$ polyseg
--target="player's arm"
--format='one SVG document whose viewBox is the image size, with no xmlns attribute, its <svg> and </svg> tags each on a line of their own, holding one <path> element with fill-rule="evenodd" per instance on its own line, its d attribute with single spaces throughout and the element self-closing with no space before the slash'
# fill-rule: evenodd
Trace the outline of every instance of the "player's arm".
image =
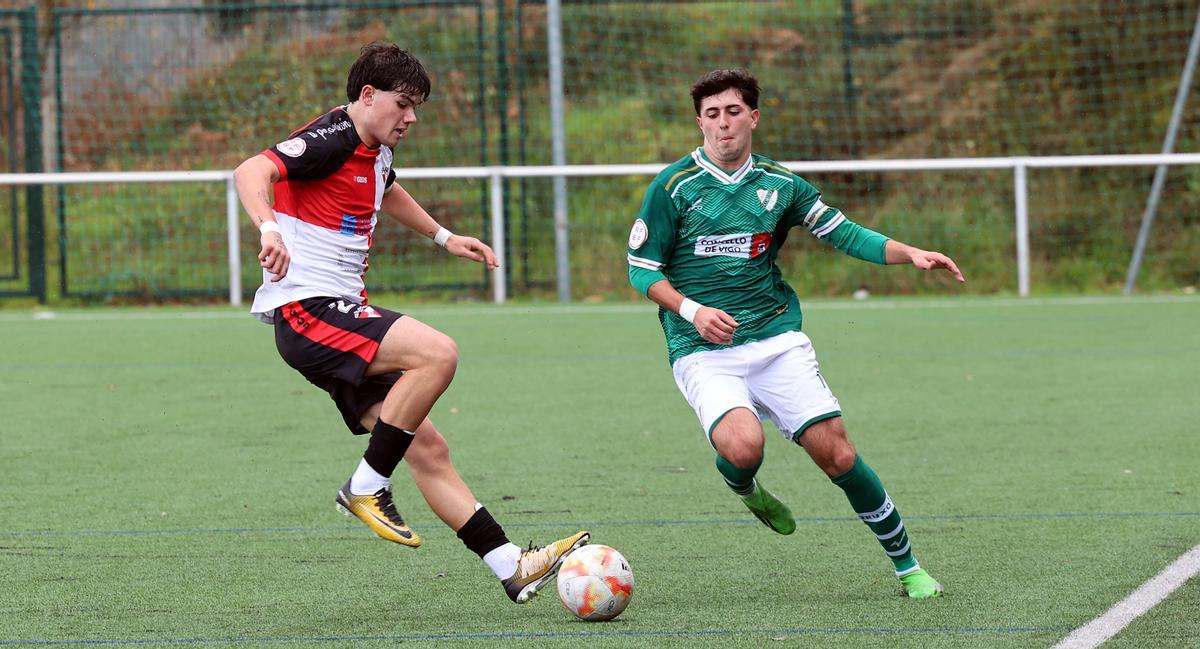
<svg viewBox="0 0 1200 649">
<path fill-rule="evenodd" d="M 273 275 L 272 281 L 279 281 L 286 276 L 290 262 L 290 255 L 285 245 L 275 218 L 271 198 L 271 187 L 281 176 L 275 163 L 264 154 L 258 154 L 242 162 L 235 170 L 233 176 L 236 189 L 242 204 L 252 222 L 261 232 L 259 260 L 262 267 Z"/>
<path fill-rule="evenodd" d="M 677 220 L 677 210 L 666 193 L 665 188 L 656 181 L 648 189 L 639 215 L 630 233 L 627 257 L 631 286 L 660 306 L 677 314 L 694 325 L 703 338 L 717 344 L 730 344 L 737 323 L 732 317 L 719 309 L 707 307 L 687 298 L 674 287 L 665 275 L 664 270 L 670 258 Z"/>
<path fill-rule="evenodd" d="M 801 222 L 813 235 L 849 255 L 859 259 L 879 264 L 896 264 L 909 263 L 926 270 L 944 268 L 953 273 L 958 281 L 965 282 L 964 277 L 952 259 L 940 252 L 926 251 L 892 239 L 852 221 L 836 208 L 824 204 L 813 188 L 803 181 L 798 179 L 798 196 L 809 196 L 797 214 L 802 214 Z"/>
<path fill-rule="evenodd" d="M 897 241 L 889 238 L 886 243 L 885 254 L 886 264 L 911 264 L 923 270 L 945 269 L 952 273 L 959 282 L 965 282 L 965 277 L 951 258 L 939 252 L 920 249 Z"/>
<path fill-rule="evenodd" d="M 664 308 L 676 313 L 693 324 L 704 339 L 715 344 L 730 344 L 738 324 L 734 318 L 722 310 L 711 307 L 707 307 L 685 297 L 665 277 L 650 285 L 645 293 L 648 298 Z"/>
<path fill-rule="evenodd" d="M 404 188 L 393 182 L 385 191 L 381 203 L 381 210 L 408 228 L 431 238 L 438 244 L 457 256 L 485 263 L 489 269 L 496 269 L 499 264 L 494 252 L 488 245 L 473 237 L 454 234 L 437 223 L 411 196 Z"/>
<path fill-rule="evenodd" d="M 939 252 L 920 249 L 887 237 L 870 229 L 859 225 L 839 214 L 843 220 L 825 237 L 827 241 L 847 254 L 860 259 L 882 264 L 912 264 L 924 270 L 943 268 L 952 273 L 959 282 L 965 282 L 964 276 L 951 258 Z"/>
</svg>

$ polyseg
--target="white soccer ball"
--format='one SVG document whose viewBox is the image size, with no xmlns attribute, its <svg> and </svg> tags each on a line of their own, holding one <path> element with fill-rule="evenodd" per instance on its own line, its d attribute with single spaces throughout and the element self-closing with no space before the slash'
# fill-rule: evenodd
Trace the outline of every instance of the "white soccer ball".
<svg viewBox="0 0 1200 649">
<path fill-rule="evenodd" d="M 634 582 L 631 569 L 625 557 L 613 548 L 605 545 L 594 544 L 580 547 L 566 557 L 557 575 L 557 590 L 561 601 L 566 608 L 582 620 L 589 621 L 609 620 L 617 616 L 628 606 L 633 590 Z"/>
</svg>

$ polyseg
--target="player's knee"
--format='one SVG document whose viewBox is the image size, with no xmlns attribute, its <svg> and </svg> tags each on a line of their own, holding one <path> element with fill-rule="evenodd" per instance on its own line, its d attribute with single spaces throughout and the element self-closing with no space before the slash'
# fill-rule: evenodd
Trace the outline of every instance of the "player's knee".
<svg viewBox="0 0 1200 649">
<path fill-rule="evenodd" d="M 840 417 L 818 422 L 807 429 L 799 440 L 816 464 L 828 475 L 832 477 L 843 474 L 852 468 L 856 457 L 856 451 L 849 439 Z"/>
<path fill-rule="evenodd" d="M 762 460 L 763 450 L 761 445 L 754 444 L 747 441 L 745 442 L 732 444 L 726 449 L 721 452 L 722 456 L 737 468 L 742 469 L 751 468 L 760 464 Z"/>
<path fill-rule="evenodd" d="M 841 475 L 852 468 L 857 456 L 856 449 L 850 441 L 841 417 L 829 420 L 831 433 L 829 440 L 829 470 L 835 475 Z"/>
<path fill-rule="evenodd" d="M 855 450 L 850 444 L 846 443 L 838 446 L 831 451 L 828 458 L 826 466 L 822 467 L 826 473 L 832 476 L 842 475 L 849 471 L 853 466 L 857 455 Z"/>
<path fill-rule="evenodd" d="M 450 457 L 448 444 L 445 438 L 435 430 L 431 431 L 421 430 L 420 435 L 404 458 L 415 470 L 431 470 L 450 464 Z"/>
<path fill-rule="evenodd" d="M 449 336 L 444 334 L 440 334 L 431 340 L 425 350 L 431 368 L 435 369 L 448 379 L 453 377 L 457 369 L 458 357 L 457 343 Z"/>
</svg>

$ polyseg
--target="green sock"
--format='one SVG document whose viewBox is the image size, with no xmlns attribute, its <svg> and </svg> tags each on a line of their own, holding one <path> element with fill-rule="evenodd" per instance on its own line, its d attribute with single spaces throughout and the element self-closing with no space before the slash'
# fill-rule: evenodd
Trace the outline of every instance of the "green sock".
<svg viewBox="0 0 1200 649">
<path fill-rule="evenodd" d="M 751 495 L 755 489 L 754 477 L 762 463 L 762 458 L 753 467 L 739 468 L 718 454 L 716 458 L 716 467 L 723 477 L 727 485 L 736 493 L 741 496 Z"/>
<path fill-rule="evenodd" d="M 910 543 L 900 515 L 887 494 L 878 475 L 857 455 L 850 471 L 831 479 L 833 483 L 844 491 L 853 509 L 877 537 L 884 551 L 893 563 L 897 575 L 917 568 L 918 564 L 912 553 Z"/>
</svg>

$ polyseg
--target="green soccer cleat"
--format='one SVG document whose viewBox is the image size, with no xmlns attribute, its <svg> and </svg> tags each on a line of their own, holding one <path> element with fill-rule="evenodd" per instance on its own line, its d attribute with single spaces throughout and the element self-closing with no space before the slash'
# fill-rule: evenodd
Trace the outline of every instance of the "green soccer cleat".
<svg viewBox="0 0 1200 649">
<path fill-rule="evenodd" d="M 787 506 L 767 491 L 759 484 L 753 494 L 748 496 L 742 496 L 742 500 L 747 507 L 763 524 L 779 534 L 788 535 L 794 533 L 796 526 L 795 519 Z"/>
<path fill-rule="evenodd" d="M 531 545 L 519 558 L 516 573 L 501 583 L 510 599 L 517 603 L 525 603 L 537 594 L 539 589 L 554 578 L 568 553 L 588 543 L 589 533 L 584 530 L 573 535 L 541 547 Z"/>
<path fill-rule="evenodd" d="M 944 587 L 923 569 L 919 569 L 900 577 L 900 581 L 906 595 L 913 599 L 924 599 L 941 597 L 944 591 Z"/>
</svg>

